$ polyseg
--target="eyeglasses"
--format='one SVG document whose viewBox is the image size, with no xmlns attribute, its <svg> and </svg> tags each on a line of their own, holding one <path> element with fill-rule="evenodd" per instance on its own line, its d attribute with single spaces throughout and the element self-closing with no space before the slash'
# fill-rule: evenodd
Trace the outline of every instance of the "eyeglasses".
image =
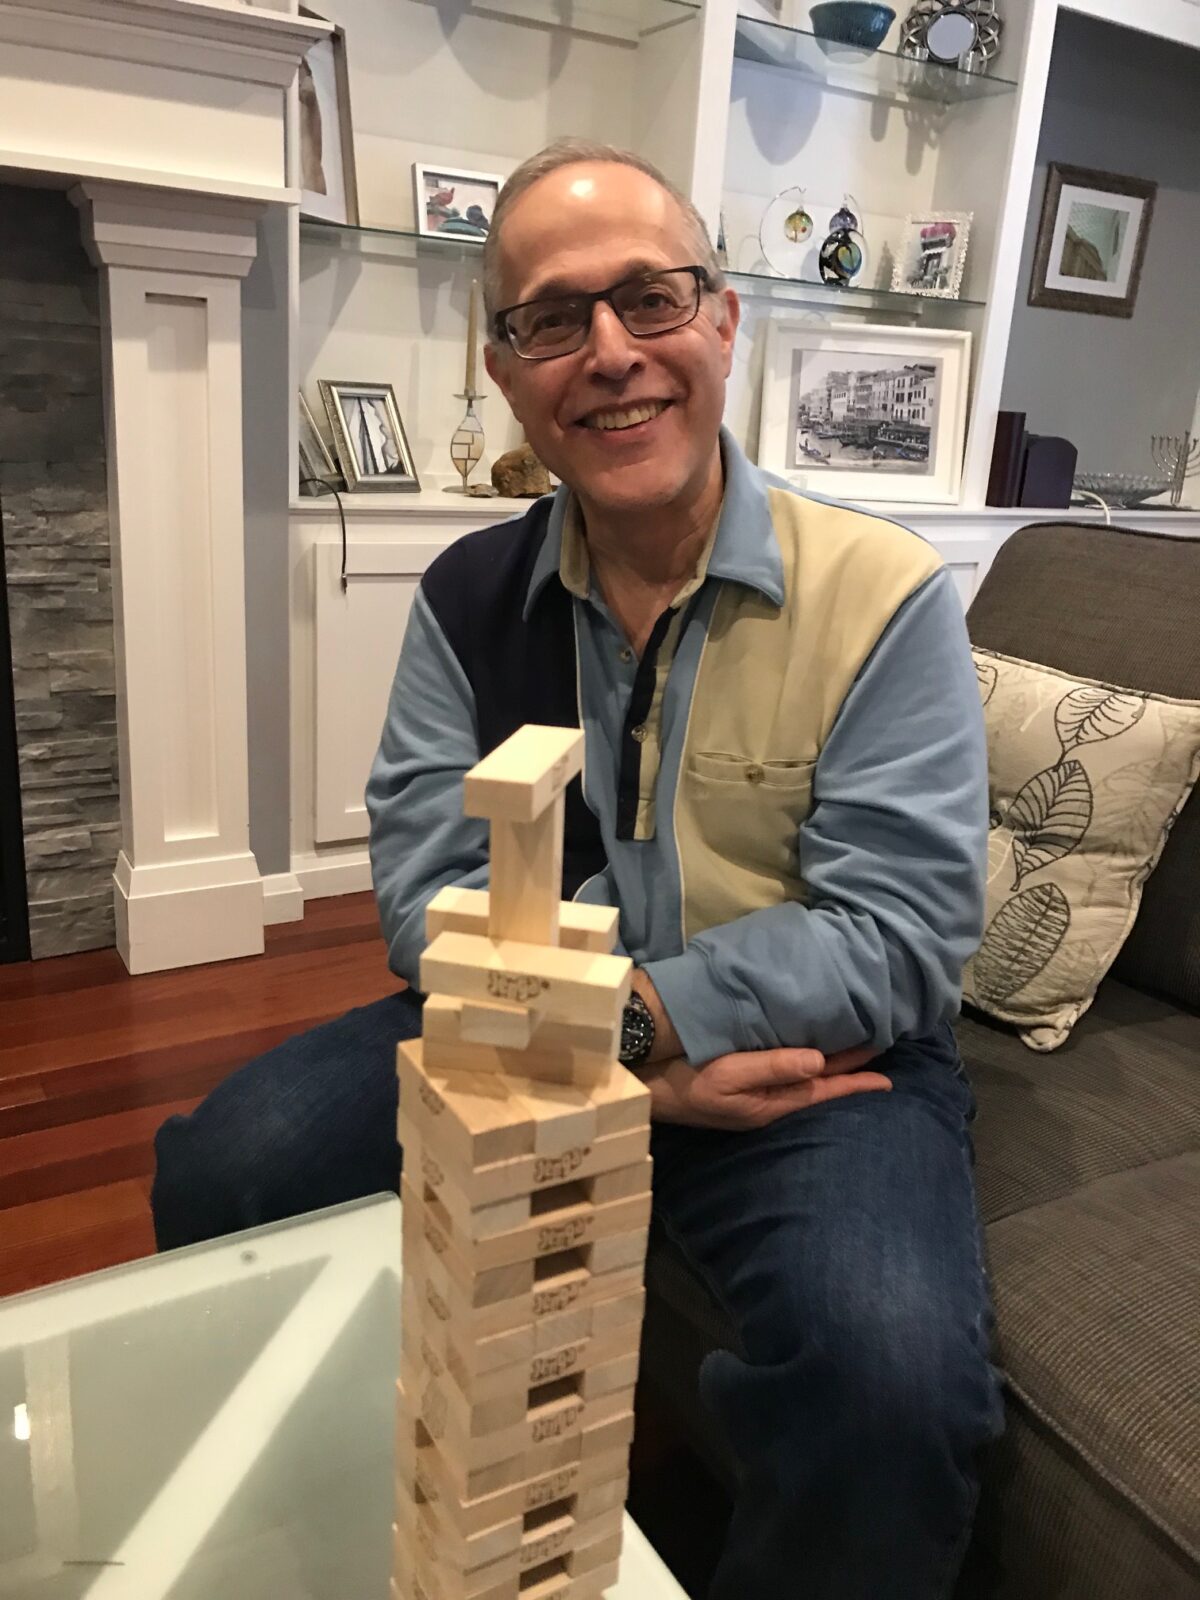
<svg viewBox="0 0 1200 1600">
<path fill-rule="evenodd" d="M 631 335 L 646 339 L 678 329 L 692 322 L 698 314 L 702 293 L 711 287 L 709 275 L 704 267 L 694 265 L 658 272 L 644 273 L 625 279 L 603 291 L 537 298 L 497 312 L 494 319 L 495 332 L 521 359 L 537 361 L 566 355 L 581 349 L 589 336 L 595 304 L 605 301 Z"/>
</svg>

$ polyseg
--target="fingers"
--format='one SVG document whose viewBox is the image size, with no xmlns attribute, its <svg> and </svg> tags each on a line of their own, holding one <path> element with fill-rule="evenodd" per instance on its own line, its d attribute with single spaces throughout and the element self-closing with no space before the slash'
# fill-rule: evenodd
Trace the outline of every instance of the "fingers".
<svg viewBox="0 0 1200 1600">
<path fill-rule="evenodd" d="M 859 1047 L 827 1056 L 823 1070 L 825 1076 L 832 1076 L 854 1072 L 881 1054 L 879 1050 L 869 1047 Z"/>
<path fill-rule="evenodd" d="M 859 1093 L 873 1091 L 891 1091 L 892 1081 L 882 1074 L 863 1071 L 857 1071 L 850 1074 L 845 1074 L 819 1077 L 808 1086 L 807 1104 L 814 1104 Z"/>
<path fill-rule="evenodd" d="M 730 1073 L 736 1079 L 737 1090 L 760 1090 L 807 1083 L 823 1071 L 826 1058 L 816 1049 L 778 1048 L 777 1049 L 748 1052 L 722 1059 L 730 1065 Z"/>
</svg>

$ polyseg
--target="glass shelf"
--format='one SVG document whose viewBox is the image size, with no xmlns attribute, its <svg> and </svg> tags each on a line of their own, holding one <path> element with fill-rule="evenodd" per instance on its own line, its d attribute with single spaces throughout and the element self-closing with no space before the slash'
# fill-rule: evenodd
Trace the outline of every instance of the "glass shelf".
<svg viewBox="0 0 1200 1600">
<path fill-rule="evenodd" d="M 734 57 L 746 61 L 783 67 L 809 80 L 831 88 L 849 90 L 888 99 L 929 101 L 945 105 L 1013 93 L 1017 83 L 990 73 L 973 73 L 881 49 L 870 52 L 819 39 L 812 32 L 740 15 L 736 27 Z"/>
<path fill-rule="evenodd" d="M 301 239 L 316 241 L 333 249 L 361 254 L 381 255 L 411 262 L 424 261 L 454 264 L 469 260 L 481 266 L 483 244 L 480 240 L 429 237 L 412 230 L 379 225 L 351 225 L 304 217 L 300 222 Z"/>
<path fill-rule="evenodd" d="M 922 314 L 927 308 L 981 307 L 987 302 L 963 297 L 950 298 L 861 286 L 842 287 L 804 280 L 791 279 L 764 272 L 747 272 L 725 269 L 724 274 L 729 283 L 743 295 L 780 301 L 867 310 L 888 310 Z"/>
</svg>

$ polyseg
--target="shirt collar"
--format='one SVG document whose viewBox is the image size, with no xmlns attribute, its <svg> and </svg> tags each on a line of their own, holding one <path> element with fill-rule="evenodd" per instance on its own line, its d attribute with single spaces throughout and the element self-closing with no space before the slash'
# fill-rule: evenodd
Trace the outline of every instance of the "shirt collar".
<svg viewBox="0 0 1200 1600">
<path fill-rule="evenodd" d="M 725 477 L 724 496 L 716 527 L 700 559 L 696 572 L 678 598 L 686 599 L 699 588 L 707 575 L 741 583 L 757 590 L 778 607 L 785 599 L 782 558 L 771 519 L 765 475 L 749 461 L 729 430 L 722 426 L 720 438 Z M 563 484 L 556 491 L 543 544 L 535 562 L 522 614 L 527 620 L 540 593 L 555 574 L 566 589 L 581 599 L 590 593 L 590 567 L 577 500 L 571 491 Z"/>
</svg>

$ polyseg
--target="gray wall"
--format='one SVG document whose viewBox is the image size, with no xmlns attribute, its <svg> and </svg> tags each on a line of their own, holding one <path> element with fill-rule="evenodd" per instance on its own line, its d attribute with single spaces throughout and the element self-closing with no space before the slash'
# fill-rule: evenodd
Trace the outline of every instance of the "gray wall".
<svg viewBox="0 0 1200 1600">
<path fill-rule="evenodd" d="M 31 951 L 34 958 L 114 945 L 113 871 L 120 841 L 113 622 L 104 435 L 98 278 L 82 247 L 78 212 L 61 191 L 5 185 L 0 189 L 0 489 L 10 617 Z"/>
<path fill-rule="evenodd" d="M 1003 408 L 1027 411 L 1032 432 L 1063 434 L 1079 447 L 1080 470 L 1150 473 L 1149 435 L 1190 429 L 1200 386 L 1200 54 L 1150 36 L 1070 13 L 1060 14 L 1026 234 L 1021 280 L 1002 399 Z M 1138 299 L 1132 320 L 1030 307 L 1026 302 L 1048 163 L 1052 160 L 1157 181 L 1159 188 Z"/>
<path fill-rule="evenodd" d="M 288 541 L 288 423 L 292 401 L 288 393 L 287 344 L 286 209 L 272 205 L 259 224 L 258 255 L 243 285 L 243 402 L 247 699 L 249 756 L 250 844 L 262 874 L 287 872 L 290 865 L 289 608 Z"/>
</svg>

